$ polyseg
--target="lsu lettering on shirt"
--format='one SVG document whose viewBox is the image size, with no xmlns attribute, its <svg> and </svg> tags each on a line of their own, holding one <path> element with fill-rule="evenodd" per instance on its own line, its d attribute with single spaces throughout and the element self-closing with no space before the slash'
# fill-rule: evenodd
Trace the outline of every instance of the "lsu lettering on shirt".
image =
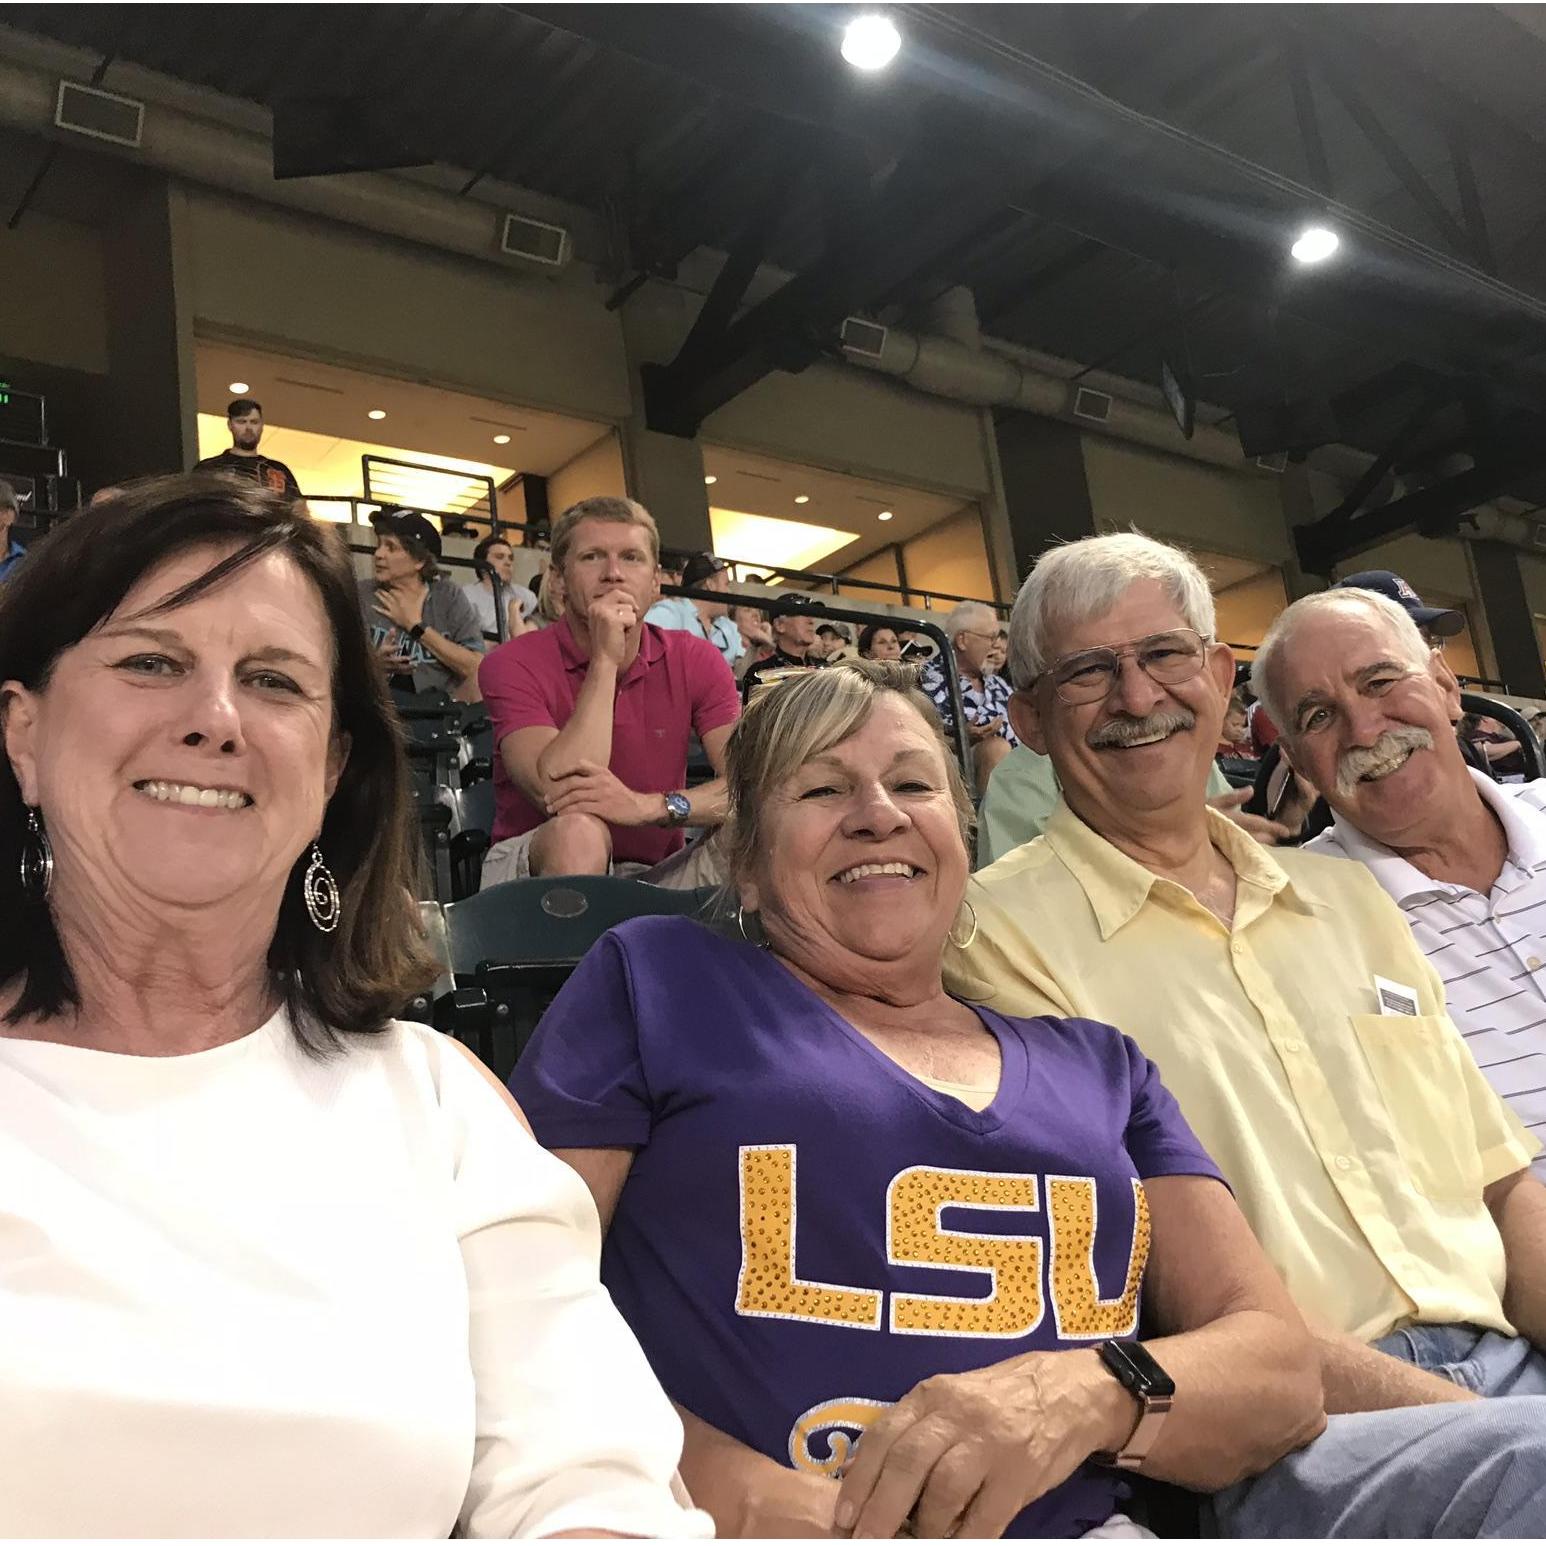
<svg viewBox="0 0 1546 1546">
<path fill-rule="evenodd" d="M 624 1146 L 637 1151 L 603 1250 L 603 1278 L 670 1396 L 712 1425 L 790 1467 L 833 1476 L 873 1417 L 930 1375 L 967 1371 L 1033 1350 L 1071 1349 L 1137 1333 L 1150 1227 L 1142 1180 L 1171 1173 L 1219 1177 L 1147 1058 L 1111 1027 L 1081 1020 L 1015 1019 L 978 1011 L 1003 1054 L 999 1093 L 981 1113 L 921 1083 L 877 1049 L 770 955 L 683 919 L 634 919 L 602 937 L 555 1000 L 510 1082 L 540 1141 L 549 1148 Z M 1115 1512 L 1122 1484 L 1116 1474 L 1089 1465 L 1017 1516 L 1011 1535 L 1077 1536 Z"/>
</svg>

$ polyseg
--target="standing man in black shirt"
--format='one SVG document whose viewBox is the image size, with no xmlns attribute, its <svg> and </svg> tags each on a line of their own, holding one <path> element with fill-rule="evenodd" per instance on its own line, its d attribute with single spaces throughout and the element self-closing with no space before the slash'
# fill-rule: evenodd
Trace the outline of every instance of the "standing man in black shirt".
<svg viewBox="0 0 1546 1546">
<path fill-rule="evenodd" d="M 301 491 L 294 475 L 284 463 L 262 455 L 258 449 L 264 428 L 261 404 L 250 398 L 237 398 L 228 405 L 228 423 L 233 443 L 227 451 L 196 463 L 195 469 L 252 480 L 261 487 L 297 500 L 301 498 Z"/>
</svg>

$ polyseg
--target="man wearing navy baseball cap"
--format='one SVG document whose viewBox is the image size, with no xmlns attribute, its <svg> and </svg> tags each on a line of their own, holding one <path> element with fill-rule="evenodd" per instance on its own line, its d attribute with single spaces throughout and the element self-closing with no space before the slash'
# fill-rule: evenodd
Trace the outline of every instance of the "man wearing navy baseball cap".
<svg viewBox="0 0 1546 1546">
<path fill-rule="evenodd" d="M 1374 592 L 1401 606 L 1410 616 L 1430 646 L 1439 647 L 1442 640 L 1455 636 L 1464 630 L 1466 623 L 1464 615 L 1456 610 L 1426 606 L 1411 585 L 1401 577 L 1386 569 L 1359 572 L 1337 581 L 1332 588 L 1352 588 Z"/>
</svg>

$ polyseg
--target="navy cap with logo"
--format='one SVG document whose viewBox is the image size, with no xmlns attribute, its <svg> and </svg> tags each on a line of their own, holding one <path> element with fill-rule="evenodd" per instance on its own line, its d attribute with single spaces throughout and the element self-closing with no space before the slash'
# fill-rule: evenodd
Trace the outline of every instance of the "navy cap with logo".
<svg viewBox="0 0 1546 1546">
<path fill-rule="evenodd" d="M 378 534 L 389 534 L 415 542 L 426 549 L 438 560 L 442 555 L 441 534 L 420 511 L 405 508 L 387 506 L 376 512 L 370 519 Z"/>
<path fill-rule="evenodd" d="M 1357 588 L 1377 593 L 1401 606 L 1412 618 L 1416 625 L 1440 637 L 1451 637 L 1461 632 L 1466 626 L 1464 615 L 1456 610 L 1426 606 L 1418 594 L 1408 582 L 1391 571 L 1375 570 L 1360 572 L 1337 581 L 1333 588 Z"/>
</svg>

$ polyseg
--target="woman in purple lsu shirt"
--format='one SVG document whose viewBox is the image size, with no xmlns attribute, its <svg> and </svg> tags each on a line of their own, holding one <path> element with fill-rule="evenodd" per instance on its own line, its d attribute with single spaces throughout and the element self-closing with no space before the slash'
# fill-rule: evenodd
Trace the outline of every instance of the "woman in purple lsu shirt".
<svg viewBox="0 0 1546 1546">
<path fill-rule="evenodd" d="M 726 1535 L 987 1535 L 1141 1534 L 1118 1517 L 1127 1469 L 1208 1492 L 1260 1471 L 1322 1430 L 1318 1368 L 1304 1327 L 1208 1158 L 1144 1055 L 1113 1028 L 1077 1020 L 1007 1018 L 948 997 L 939 970 L 947 930 L 961 930 L 971 808 L 932 713 L 906 666 L 868 661 L 781 682 L 753 701 L 730 742 L 731 863 L 744 904 L 741 939 L 723 938 L 687 919 L 638 919 L 605 935 L 555 1001 L 511 1083 L 538 1136 L 587 1179 L 607 1230 L 602 1275 L 688 1425 L 683 1478 Z"/>
</svg>

